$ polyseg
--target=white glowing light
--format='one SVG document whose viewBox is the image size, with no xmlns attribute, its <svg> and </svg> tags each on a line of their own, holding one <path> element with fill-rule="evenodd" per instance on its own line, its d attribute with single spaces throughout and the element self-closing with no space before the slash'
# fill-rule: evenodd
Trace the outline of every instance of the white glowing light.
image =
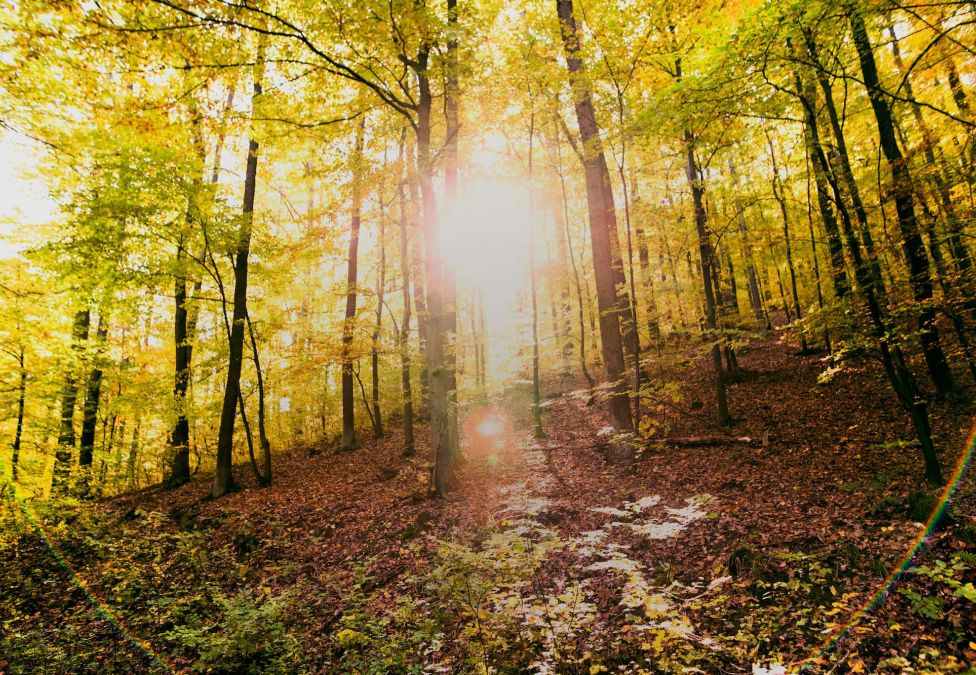
<svg viewBox="0 0 976 675">
<path fill-rule="evenodd" d="M 478 434 L 482 436 L 497 436 L 502 434 L 505 429 L 505 424 L 503 419 L 498 416 L 489 416 L 482 420 L 477 427 Z"/>
</svg>

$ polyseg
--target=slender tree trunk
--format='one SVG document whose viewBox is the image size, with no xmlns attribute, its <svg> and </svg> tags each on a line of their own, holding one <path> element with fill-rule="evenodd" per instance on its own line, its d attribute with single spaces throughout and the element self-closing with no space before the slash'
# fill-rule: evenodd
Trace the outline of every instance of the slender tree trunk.
<svg viewBox="0 0 976 675">
<path fill-rule="evenodd" d="M 698 239 L 705 304 L 705 316 L 707 328 L 714 333 L 718 328 L 716 303 L 712 283 L 713 251 L 707 226 L 704 205 L 704 186 L 700 176 L 695 157 L 695 138 L 690 130 L 685 130 L 684 135 L 686 150 L 686 174 L 692 193 L 696 230 Z M 713 334 L 710 338 L 713 342 L 711 349 L 711 356 L 715 379 L 715 383 L 718 421 L 720 425 L 728 425 L 731 421 L 726 390 L 726 384 L 721 362 L 721 352 L 717 337 Z"/>
<path fill-rule="evenodd" d="M 190 356 L 192 348 L 188 324 L 187 297 L 187 285 L 183 269 L 185 262 L 184 242 L 181 237 L 177 251 L 177 263 L 178 269 L 174 284 L 175 288 L 174 338 L 175 346 L 175 370 L 173 396 L 176 408 L 176 421 L 170 437 L 170 444 L 173 454 L 170 475 L 166 483 L 170 488 L 189 482 L 190 477 L 189 450 L 189 422 L 186 409 L 190 375 Z"/>
<path fill-rule="evenodd" d="M 406 158 L 401 146 L 400 160 L 403 167 L 403 175 L 398 184 L 400 253 L 400 264 L 403 288 L 402 292 L 403 312 L 399 336 L 399 343 L 401 363 L 401 378 L 403 405 L 404 444 L 402 455 L 411 456 L 415 453 L 414 424 L 409 337 L 411 318 L 411 299 L 410 286 L 411 282 L 409 244 L 410 221 L 407 207 L 404 183 L 409 180 L 409 172 L 405 164 Z"/>
<path fill-rule="evenodd" d="M 423 228 L 421 225 L 421 236 L 414 239 L 411 249 L 412 267 L 415 272 L 413 291 L 414 306 L 417 314 L 418 336 L 418 343 L 421 353 L 426 355 L 427 351 L 428 317 L 426 298 L 425 269 L 425 260 L 426 256 L 421 254 L 424 236 Z M 420 375 L 420 419 L 430 420 L 430 387 L 427 358 L 421 360 Z M 421 198 L 418 194 L 418 181 L 415 176 L 409 179 L 410 201 L 413 210 L 410 212 L 415 214 L 417 209 L 422 210 Z M 416 222 L 410 226 L 417 227 Z"/>
<path fill-rule="evenodd" d="M 232 320 L 228 343 L 228 366 L 222 404 L 217 446 L 216 467 L 211 491 L 212 497 L 219 497 L 237 489 L 233 474 L 233 438 L 237 405 L 240 394 L 240 379 L 242 369 L 247 303 L 248 262 L 252 229 L 256 188 L 259 145 L 253 127 L 250 134 L 246 165 L 242 217 L 237 239 L 237 247 L 234 260 L 234 287 Z M 252 111 L 259 109 L 264 69 L 264 50 L 262 45 L 259 50 L 254 76 L 252 103 Z"/>
<path fill-rule="evenodd" d="M 271 485 L 272 479 L 271 446 L 266 430 L 266 405 L 265 382 L 259 356 L 259 352 L 254 329 L 248 313 L 246 320 L 255 370 L 258 392 L 258 423 L 259 439 L 262 452 L 263 470 L 257 474 L 259 484 L 263 487 Z"/>
<path fill-rule="evenodd" d="M 252 472 L 258 485 L 263 485 L 263 477 L 257 462 L 254 446 L 253 435 L 247 414 L 243 392 L 239 392 L 238 401 L 238 407 L 242 425 L 244 429 L 249 460 Z"/>
<path fill-rule="evenodd" d="M 698 239 L 702 281 L 704 294 L 706 327 L 714 334 L 709 338 L 713 341 L 711 349 L 711 357 L 715 379 L 717 417 L 719 424 L 725 426 L 731 423 L 727 397 L 725 377 L 722 370 L 721 353 L 718 338 L 714 333 L 718 327 L 716 299 L 712 284 L 715 264 L 715 258 L 708 229 L 704 200 L 704 182 L 695 155 L 695 137 L 691 130 L 685 129 L 683 138 L 685 147 L 686 157 L 685 167 L 687 180 L 691 189 L 696 229 Z M 675 64 L 675 77 L 679 82 L 682 77 L 681 62 L 679 58 Z M 688 255 L 690 262 L 690 251 Z"/>
<path fill-rule="evenodd" d="M 825 310 L 825 304 L 823 294 L 819 261 L 817 253 L 816 240 L 816 234 L 814 226 L 813 213 L 812 209 L 811 180 L 809 165 L 809 153 L 806 154 L 806 165 L 807 169 L 806 178 L 806 186 L 807 218 L 808 223 L 814 276 L 817 295 L 818 308 L 821 313 Z M 832 348 L 829 329 L 824 326 L 823 335 L 824 347 L 827 352 L 832 354 Z"/>
<path fill-rule="evenodd" d="M 445 158 L 444 168 L 446 208 L 449 213 L 455 209 L 457 198 L 459 114 L 458 108 L 459 92 L 457 52 L 458 15 L 457 0 L 447 0 L 446 5 L 449 37 L 447 41 L 445 99 L 446 137 L 444 150 Z M 457 307 L 456 272 L 453 260 L 445 255 L 442 259 L 444 316 L 444 354 L 448 393 L 448 436 L 451 452 L 456 462 L 461 459 L 458 418 L 457 349 Z"/>
<path fill-rule="evenodd" d="M 622 306 L 617 289 L 612 242 L 616 229 L 616 219 L 610 191 L 610 178 L 595 119 L 595 113 L 591 95 L 584 82 L 579 33 L 573 13 L 572 0 L 557 0 L 557 9 L 570 79 L 574 92 L 574 105 L 582 143 L 586 153 L 583 157 L 592 248 L 594 276 L 596 280 L 601 342 L 605 374 L 612 391 L 609 401 L 611 422 L 616 429 L 623 431 L 634 430 L 627 394 L 621 322 L 628 321 L 627 308 Z"/>
<path fill-rule="evenodd" d="M 661 235 L 664 251 L 666 255 L 671 273 L 672 281 L 672 290 L 678 315 L 678 320 L 682 331 L 687 331 L 688 327 L 679 283 L 678 268 L 679 265 L 673 252 L 667 230 L 669 228 L 661 228 Z M 669 194 L 669 206 L 673 207 L 673 200 Z M 693 283 L 694 279 L 693 276 L 689 276 L 689 283 Z"/>
<path fill-rule="evenodd" d="M 74 416 L 78 393 L 77 363 L 73 362 L 65 368 L 65 379 L 62 387 L 61 400 L 60 426 L 55 455 L 55 461 L 52 479 L 52 491 L 62 494 L 67 488 L 74 461 L 73 455 L 75 444 Z M 72 349 L 75 361 L 80 357 L 84 343 L 88 338 L 90 323 L 90 312 L 86 309 L 75 313 L 72 332 Z"/>
<path fill-rule="evenodd" d="M 883 291 L 883 281 L 867 214 L 851 164 L 842 123 L 835 104 L 832 87 L 824 68 L 817 68 L 816 77 L 823 94 L 824 106 L 827 112 L 832 134 L 836 145 L 829 154 L 828 160 L 834 158 L 835 162 L 828 162 L 832 167 L 836 167 L 834 173 L 839 173 L 852 206 L 866 251 L 872 279 L 878 286 L 879 293 Z M 809 32 L 805 31 L 807 50 L 812 60 L 819 65 L 819 58 L 814 40 Z M 846 210 L 846 205 L 838 199 L 838 210 Z M 812 95 L 808 97 L 812 103 L 813 99 Z M 840 183 L 835 177 L 834 182 Z"/>
<path fill-rule="evenodd" d="M 378 243 L 380 260 L 377 277 L 376 296 L 376 320 L 372 337 L 371 372 L 372 379 L 373 429 L 374 438 L 381 438 L 384 434 L 380 404 L 379 342 L 382 329 L 382 321 L 386 280 L 385 217 L 381 196 L 380 200 L 379 229 L 379 239 Z"/>
<path fill-rule="evenodd" d="M 174 282 L 174 343 L 175 361 L 173 393 L 176 417 L 169 441 L 173 455 L 169 475 L 165 481 L 165 486 L 171 489 L 190 481 L 189 447 L 190 430 L 187 412 L 187 398 L 192 374 L 191 369 L 194 334 L 199 308 L 195 306 L 192 311 L 188 308 L 186 242 L 186 234 L 181 234 L 177 246 L 176 271 Z M 235 90 L 230 86 L 224 107 L 222 125 L 216 141 L 210 179 L 210 185 L 215 186 L 219 181 L 223 147 L 226 135 L 226 121 L 233 106 Z M 192 287 L 192 297 L 199 296 L 202 286 L 202 277 L 197 275 Z M 193 221 L 193 207 L 192 202 L 187 207 L 186 223 L 190 225 Z M 202 261 L 206 259 L 208 252 L 205 247 L 201 256 Z M 205 154 L 201 141 L 198 145 L 201 154 Z"/>
<path fill-rule="evenodd" d="M 950 181 L 936 155 L 938 144 L 927 124 L 922 113 L 921 107 L 915 99 L 910 72 L 906 69 L 902 59 L 896 33 L 888 19 L 888 31 L 891 38 L 891 49 L 895 64 L 903 76 L 903 84 L 906 97 L 911 101 L 910 108 L 916 127 L 921 132 L 923 155 L 929 170 L 926 174 L 932 184 L 933 190 L 939 199 L 948 233 L 949 249 L 953 262 L 963 281 L 961 290 L 966 297 L 967 305 L 971 312 L 976 311 L 976 289 L 972 275 L 973 267 L 971 258 L 964 241 L 963 223 L 958 214 L 951 194 Z M 937 239 L 932 242 L 937 248 Z"/>
<path fill-rule="evenodd" d="M 446 330 L 443 291 L 443 262 L 441 252 L 436 199 L 433 182 L 433 165 L 431 153 L 431 115 L 433 102 L 428 73 L 429 47 L 425 45 L 418 57 L 416 70 L 419 85 L 418 114 L 416 127 L 418 176 L 420 184 L 424 228 L 427 293 L 427 359 L 430 394 L 431 446 L 434 462 L 431 482 L 434 493 L 441 497 L 446 496 L 456 481 L 453 468 L 454 455 L 451 444 L 449 387 L 450 382 L 445 355 Z"/>
<path fill-rule="evenodd" d="M 553 221 L 558 271 L 559 313 L 561 320 L 558 338 L 563 364 L 563 370 L 567 373 L 571 371 L 574 349 L 572 334 L 573 317 L 567 236 L 561 221 L 558 207 L 553 204 Z M 558 132 L 553 139 L 554 145 L 558 145 L 559 141 Z"/>
<path fill-rule="evenodd" d="M 481 358 L 482 354 L 481 349 L 483 338 L 478 328 L 478 318 L 480 310 L 478 293 L 476 292 L 471 295 L 471 309 L 469 314 L 472 337 L 472 349 L 474 357 L 474 363 L 475 371 L 474 375 L 475 387 L 478 391 L 480 395 L 484 395 L 483 387 Z"/>
<path fill-rule="evenodd" d="M 734 265 L 728 245 L 723 245 L 722 249 L 725 254 L 726 267 L 728 271 L 725 292 L 724 294 L 728 300 L 723 300 L 723 304 L 729 305 L 737 318 L 740 314 L 740 307 L 738 301 L 737 288 Z"/>
<path fill-rule="evenodd" d="M 595 387 L 595 382 L 587 366 L 585 307 L 582 285 L 574 251 L 572 237 L 569 226 L 569 208 L 565 177 L 562 168 L 560 148 L 561 144 L 557 134 L 556 146 L 557 158 L 557 173 L 560 181 L 563 225 L 568 248 L 568 256 L 570 261 L 577 298 L 578 308 L 578 321 L 580 336 L 580 343 L 579 358 L 581 371 L 588 384 L 591 393 L 589 403 L 593 401 L 593 391 Z"/>
<path fill-rule="evenodd" d="M 966 131 L 966 136 L 961 148 L 961 160 L 963 177 L 969 187 L 971 195 L 976 181 L 976 128 L 969 126 Z M 947 77 L 952 97 L 961 116 L 967 120 L 972 120 L 972 110 L 954 61 L 950 58 L 946 59 Z"/>
<path fill-rule="evenodd" d="M 637 300 L 631 217 L 630 197 L 625 173 L 626 155 L 626 138 L 621 134 L 620 143 L 620 161 L 617 167 L 623 194 L 629 277 L 629 295 L 627 299 L 629 323 L 625 324 L 623 337 L 633 361 L 634 385 L 633 393 L 634 403 L 633 417 L 635 428 L 639 429 L 641 420 L 640 397 L 642 372 L 641 365 L 641 350 L 638 326 Z M 623 95 L 618 87 L 617 98 L 621 130 L 624 126 L 624 106 Z M 608 189 L 609 204 L 612 203 L 612 191 Z"/>
<path fill-rule="evenodd" d="M 127 476 L 129 488 L 134 490 L 138 485 L 138 481 L 137 464 L 140 445 L 141 417 L 137 417 L 134 426 L 132 439 L 130 445 L 130 449 L 127 461 Z"/>
<path fill-rule="evenodd" d="M 364 129 L 365 118 L 361 118 L 360 123 L 357 127 L 355 145 L 353 157 L 352 202 L 347 268 L 346 301 L 342 337 L 342 372 L 341 376 L 342 426 L 342 435 L 339 446 L 339 452 L 355 451 L 357 445 L 355 426 L 355 411 L 352 344 L 355 332 L 355 322 L 358 292 L 358 252 L 361 222 L 362 202 L 362 188 Z"/>
<path fill-rule="evenodd" d="M 646 322 L 650 340 L 658 350 L 661 346 L 661 329 L 659 312 L 656 297 L 654 279 L 654 273 L 651 268 L 646 229 L 640 226 L 634 229 L 638 245 L 638 260 L 641 272 L 642 283 L 646 299 Z M 635 194 L 634 203 L 639 203 Z"/>
<path fill-rule="evenodd" d="M 877 125 L 881 147 L 891 172 L 895 205 L 905 256 L 908 262 L 910 274 L 909 280 L 914 300 L 919 305 L 918 324 L 923 351 L 930 376 L 938 395 L 948 395 L 957 389 L 941 346 L 935 322 L 935 310 L 932 305 L 933 291 L 928 258 L 917 224 L 911 178 L 907 163 L 897 143 L 890 105 L 880 85 L 874 54 L 860 10 L 852 5 L 848 5 L 848 14 L 859 59 L 864 83 L 867 89 Z"/>
<path fill-rule="evenodd" d="M 829 258 L 831 265 L 833 287 L 836 297 L 842 300 L 848 297 L 850 287 L 839 229 L 826 180 L 827 163 L 820 144 L 815 114 L 813 114 L 812 105 L 806 105 L 806 122 L 804 131 L 808 155 L 811 162 L 816 190 L 818 205 L 827 239 Z"/>
<path fill-rule="evenodd" d="M 27 381 L 28 376 L 25 366 L 25 357 L 24 348 L 21 344 L 18 353 L 19 379 L 18 391 L 17 418 L 15 435 L 12 447 L 11 466 L 12 476 L 12 480 L 16 483 L 18 479 L 20 448 L 22 443 Z"/>
<path fill-rule="evenodd" d="M 638 258 L 646 301 L 646 322 L 648 327 L 649 339 L 659 351 L 661 347 L 661 324 L 654 283 L 654 273 L 651 269 L 646 225 L 636 225 L 634 233 L 637 241 L 638 253 Z M 631 172 L 631 198 L 635 207 L 641 204 L 641 200 L 637 180 L 636 171 Z M 659 259 L 659 267 L 663 270 L 663 261 Z M 632 294 L 636 302 L 637 294 L 635 289 Z"/>
<path fill-rule="evenodd" d="M 91 485 L 91 470 L 93 459 L 103 372 L 99 361 L 107 335 L 108 325 L 106 317 L 102 313 L 99 317 L 99 322 L 96 331 L 96 345 L 92 357 L 93 361 L 87 382 L 85 399 L 83 405 L 83 416 L 79 447 L 79 466 L 82 473 L 79 484 L 79 490 L 82 495 L 87 495 Z"/>
<path fill-rule="evenodd" d="M 546 436 L 543 430 L 541 420 L 541 405 L 539 351 L 537 283 L 535 259 L 534 228 L 529 229 L 529 260 L 530 282 L 532 325 L 532 335 L 533 413 L 535 438 L 540 439 Z M 534 183 L 533 168 L 535 117 L 533 111 L 530 115 L 528 146 L 528 164 L 529 220 L 533 223 L 534 213 Z"/>
<path fill-rule="evenodd" d="M 478 311 L 479 332 L 482 337 L 481 341 L 480 358 L 481 367 L 480 380 L 480 386 L 483 391 L 486 386 L 486 371 L 488 359 L 487 344 L 488 340 L 487 325 L 483 299 L 479 289 L 478 296 L 479 300 L 478 305 Z"/>
<path fill-rule="evenodd" d="M 801 320 L 803 316 L 801 303 L 799 297 L 796 275 L 792 251 L 792 244 L 789 227 L 789 215 L 785 192 L 779 173 L 774 146 L 768 130 L 764 129 L 768 144 L 773 172 L 772 186 L 773 194 L 779 205 L 781 212 L 788 270 L 790 274 L 790 280 L 795 312 L 797 320 Z M 805 331 L 801 331 L 801 350 L 806 353 L 808 349 Z"/>
<path fill-rule="evenodd" d="M 759 291 L 755 265 L 753 259 L 752 247 L 749 239 L 744 205 L 741 196 L 738 192 L 741 188 L 739 176 L 733 159 L 729 158 L 728 164 L 731 176 L 736 189 L 735 208 L 743 254 L 745 260 L 748 283 L 749 296 L 754 315 L 757 321 L 764 324 L 764 311 Z"/>
</svg>

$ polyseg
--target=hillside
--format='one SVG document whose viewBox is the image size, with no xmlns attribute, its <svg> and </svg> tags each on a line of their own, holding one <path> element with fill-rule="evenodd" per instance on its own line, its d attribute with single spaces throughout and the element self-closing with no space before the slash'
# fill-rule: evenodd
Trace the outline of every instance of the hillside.
<svg viewBox="0 0 976 675">
<path fill-rule="evenodd" d="M 5 514 L 20 527 L 16 540 L 7 528 L 0 552 L 4 609 L 0 670 L 7 672 L 479 672 L 522 672 L 533 664 L 560 672 L 680 672 L 758 672 L 782 663 L 792 672 L 804 664 L 838 672 L 961 672 L 975 657 L 976 493 L 971 475 L 955 486 L 952 507 L 904 572 L 889 581 L 919 537 L 935 502 L 918 478 L 918 458 L 907 423 L 871 362 L 852 362 L 821 384 L 822 355 L 797 355 L 797 348 L 775 335 L 740 349 L 740 380 L 729 387 L 736 422 L 728 434 L 755 440 L 726 442 L 700 409 L 709 396 L 708 362 L 674 353 L 680 387 L 663 390 L 648 414 L 663 436 L 685 444 L 649 444 L 633 463 L 608 464 L 600 450 L 603 407 L 588 405 L 575 378 L 545 380 L 544 440 L 531 438 L 530 387 L 514 381 L 499 397 L 464 410 L 464 457 L 457 489 L 445 500 L 428 498 L 429 465 L 423 445 L 415 459 L 403 459 L 396 430 L 347 454 L 325 446 L 281 458 L 270 489 L 249 484 L 247 467 L 236 467 L 243 491 L 211 501 L 206 477 L 173 491 L 149 490 L 104 501 L 95 512 L 37 507 L 52 549 L 24 514 Z M 972 417 L 971 403 L 934 405 L 934 428 L 945 467 L 960 462 Z"/>
</svg>

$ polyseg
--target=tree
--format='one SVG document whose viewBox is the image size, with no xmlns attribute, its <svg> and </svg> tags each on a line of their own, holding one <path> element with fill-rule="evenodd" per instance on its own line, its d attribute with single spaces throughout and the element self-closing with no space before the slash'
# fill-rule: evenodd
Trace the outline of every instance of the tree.
<svg viewBox="0 0 976 675">
<path fill-rule="evenodd" d="M 957 389 L 943 351 L 935 322 L 935 309 L 931 306 L 933 290 L 928 257 L 917 225 L 911 175 L 906 161 L 897 142 L 890 105 L 880 85 L 874 54 L 860 8 L 851 2 L 846 8 L 865 86 L 867 90 L 877 125 L 881 148 L 891 172 L 893 194 L 904 254 L 910 269 L 909 281 L 914 301 L 919 304 L 918 325 L 923 351 L 930 376 L 939 395 L 950 395 Z"/>
<path fill-rule="evenodd" d="M 88 338 L 90 323 L 90 312 L 87 308 L 75 312 L 71 331 L 72 349 L 74 353 L 74 361 L 66 364 L 61 396 L 60 422 L 52 481 L 52 491 L 63 492 L 69 487 L 70 474 L 74 464 L 74 450 L 76 441 L 74 417 L 78 393 L 77 359 L 84 348 L 84 343 Z"/>
<path fill-rule="evenodd" d="M 615 283 L 611 231 L 616 232 L 616 218 L 610 186 L 610 176 L 597 128 L 592 97 L 582 76 L 583 64 L 580 52 L 579 32 L 573 12 L 573 0 L 557 0 L 557 10 L 561 35 L 573 94 L 573 104 L 579 128 L 584 168 L 594 271 L 600 320 L 600 332 L 605 374 L 611 388 L 609 403 L 611 420 L 617 430 L 626 432 L 634 429 L 628 400 L 620 322 L 626 320 L 626 310 L 622 308 Z"/>
<path fill-rule="evenodd" d="M 358 254 L 362 213 L 363 189 L 363 148 L 365 128 L 365 117 L 357 127 L 356 136 L 352 157 L 352 173 L 350 231 L 347 264 L 346 299 L 342 339 L 343 346 L 342 367 L 342 435 L 338 451 L 345 452 L 354 450 L 357 446 L 355 427 L 353 376 L 353 339 L 355 332 L 356 306 L 357 304 Z"/>
<path fill-rule="evenodd" d="M 248 260 L 250 249 L 257 181 L 259 144 L 256 129 L 252 126 L 249 135 L 242 210 L 234 256 L 234 281 L 232 321 L 227 328 L 228 338 L 228 364 L 220 420 L 215 473 L 211 491 L 212 497 L 219 497 L 237 488 L 233 475 L 233 439 L 235 418 L 240 396 L 240 384 L 247 313 Z M 263 63 L 263 53 L 259 53 L 253 79 L 253 92 L 251 98 L 252 111 L 256 114 L 260 111 L 260 99 L 262 95 Z"/>
</svg>

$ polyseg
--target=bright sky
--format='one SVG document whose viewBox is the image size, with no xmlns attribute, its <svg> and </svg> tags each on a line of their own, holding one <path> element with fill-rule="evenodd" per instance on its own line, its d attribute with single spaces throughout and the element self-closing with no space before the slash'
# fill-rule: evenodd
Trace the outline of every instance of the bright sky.
<svg viewBox="0 0 976 675">
<path fill-rule="evenodd" d="M 17 240 L 26 230 L 26 226 L 49 222 L 54 216 L 56 207 L 42 182 L 35 177 L 37 152 L 34 143 L 23 137 L 7 131 L 0 131 L 0 258 L 15 256 L 19 248 Z"/>
</svg>

